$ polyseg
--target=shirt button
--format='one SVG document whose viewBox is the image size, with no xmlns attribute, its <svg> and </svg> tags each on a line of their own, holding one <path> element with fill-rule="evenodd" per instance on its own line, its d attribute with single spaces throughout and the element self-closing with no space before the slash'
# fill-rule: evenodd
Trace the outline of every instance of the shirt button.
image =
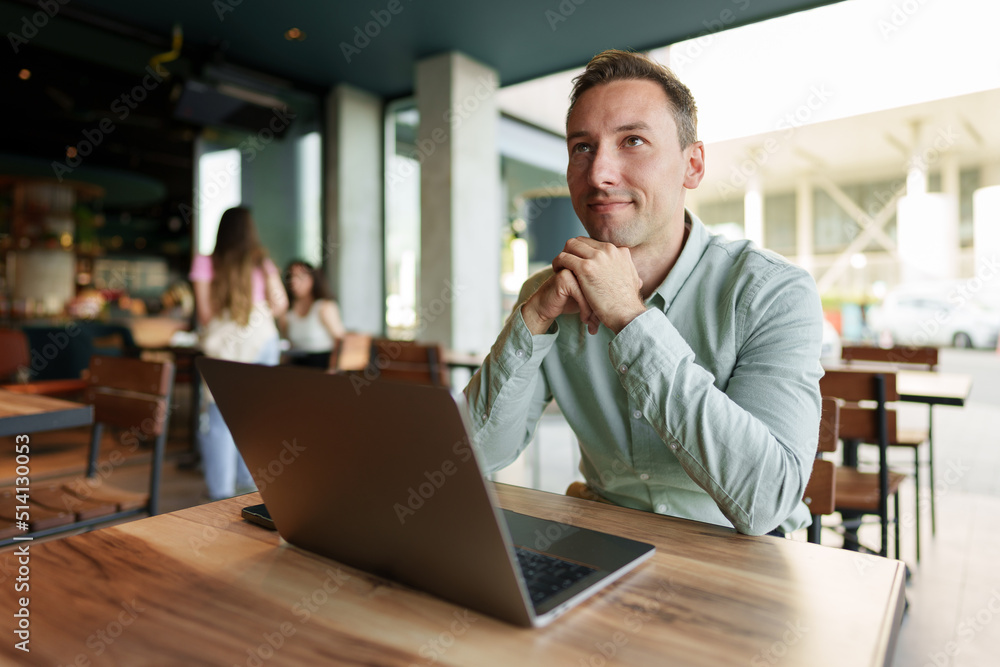
<svg viewBox="0 0 1000 667">
<path fill-rule="evenodd" d="M 482 413 L 482 420 L 483 422 L 487 421 L 488 417 L 488 415 L 484 413 L 483 415 Z"/>
<path fill-rule="evenodd" d="M 671 443 L 669 446 L 672 451 L 677 451 L 678 448 L 678 444 L 676 443 Z"/>
<path fill-rule="evenodd" d="M 649 475 L 645 473 L 641 474 L 640 475 L 640 479 L 645 481 L 649 479 Z"/>
<path fill-rule="evenodd" d="M 656 512 L 659 513 L 665 513 L 667 510 L 667 506 L 664 504 L 658 504 L 656 507 Z"/>
<path fill-rule="evenodd" d="M 627 365 L 623 364 L 618 369 L 620 373 L 624 374 L 626 373 L 628 369 Z"/>
<path fill-rule="evenodd" d="M 635 410 L 632 414 L 633 418 L 637 419 L 641 419 L 643 415 L 641 411 L 639 410 Z"/>
<path fill-rule="evenodd" d="M 514 353 L 516 357 L 520 358 L 524 356 L 524 351 L 520 349 L 516 349 Z"/>
</svg>

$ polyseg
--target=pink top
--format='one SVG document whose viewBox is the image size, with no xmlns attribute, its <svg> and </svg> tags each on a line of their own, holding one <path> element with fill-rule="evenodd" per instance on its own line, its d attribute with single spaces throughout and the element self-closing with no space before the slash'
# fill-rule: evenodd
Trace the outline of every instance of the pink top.
<svg viewBox="0 0 1000 667">
<path fill-rule="evenodd" d="M 259 269 L 253 270 L 251 278 L 253 303 L 258 303 L 266 300 L 265 285 L 266 281 L 264 273 L 271 274 L 277 274 L 278 270 L 272 261 L 268 258 L 263 261 L 263 271 Z M 213 278 L 212 256 L 196 255 L 193 260 L 189 278 L 193 282 L 211 282 Z"/>
</svg>

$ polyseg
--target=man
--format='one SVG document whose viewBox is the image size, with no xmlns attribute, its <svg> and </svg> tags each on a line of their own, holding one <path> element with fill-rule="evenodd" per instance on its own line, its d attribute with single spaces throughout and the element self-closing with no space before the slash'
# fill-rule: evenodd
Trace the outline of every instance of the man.
<svg viewBox="0 0 1000 667">
<path fill-rule="evenodd" d="M 696 139 L 696 108 L 689 90 L 667 69 L 638 54 L 608 50 L 596 56 L 576 80 L 567 117 L 568 183 L 574 209 L 590 236 L 570 239 L 551 267 L 527 280 L 517 305 L 487 359 L 465 390 L 476 430 L 474 441 L 490 471 L 509 465 L 528 444 L 544 406 L 554 398 L 580 441 L 582 472 L 590 489 L 605 499 L 624 506 L 728 526 L 748 534 L 795 530 L 809 524 L 809 512 L 801 500 L 816 453 L 820 404 L 822 313 L 814 282 L 806 272 L 745 241 L 729 242 L 709 234 L 701 222 L 684 209 L 684 190 L 698 187 L 705 170 L 704 145 Z"/>
</svg>

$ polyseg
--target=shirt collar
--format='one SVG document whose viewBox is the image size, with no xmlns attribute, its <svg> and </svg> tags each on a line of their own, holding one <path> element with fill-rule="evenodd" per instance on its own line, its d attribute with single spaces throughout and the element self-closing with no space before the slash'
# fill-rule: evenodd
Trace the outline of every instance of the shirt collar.
<svg viewBox="0 0 1000 667">
<path fill-rule="evenodd" d="M 664 280 L 656 289 L 649 299 L 650 305 L 666 311 L 697 265 L 710 242 L 712 236 L 699 218 L 685 209 L 685 225 L 688 229 L 688 236 L 676 262 L 669 272 Z"/>
</svg>

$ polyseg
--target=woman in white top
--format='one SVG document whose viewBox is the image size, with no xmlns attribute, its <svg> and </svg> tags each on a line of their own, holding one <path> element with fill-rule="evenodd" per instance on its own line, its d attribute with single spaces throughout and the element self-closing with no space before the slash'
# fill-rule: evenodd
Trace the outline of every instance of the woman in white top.
<svg viewBox="0 0 1000 667">
<path fill-rule="evenodd" d="M 287 285 L 291 305 L 282 322 L 286 336 L 291 343 L 292 363 L 326 368 L 336 339 L 342 338 L 345 332 L 336 302 L 330 298 L 321 271 L 304 261 L 297 260 L 290 263 L 286 271 Z"/>
</svg>

